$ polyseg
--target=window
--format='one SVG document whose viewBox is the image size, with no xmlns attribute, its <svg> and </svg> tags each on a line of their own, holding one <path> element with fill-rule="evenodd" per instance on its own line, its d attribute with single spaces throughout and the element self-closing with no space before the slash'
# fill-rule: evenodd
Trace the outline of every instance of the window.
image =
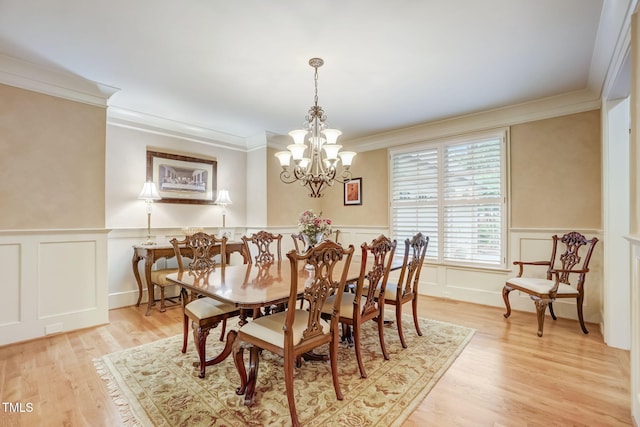
<svg viewBox="0 0 640 427">
<path fill-rule="evenodd" d="M 459 264 L 482 267 L 505 268 L 506 188 L 506 129 L 451 140 L 431 142 L 413 146 L 403 150 L 390 150 L 391 202 L 391 233 L 400 243 L 419 231 L 430 237 L 426 258 L 434 262 Z M 400 245 L 398 253 L 402 255 L 404 245 Z"/>
</svg>

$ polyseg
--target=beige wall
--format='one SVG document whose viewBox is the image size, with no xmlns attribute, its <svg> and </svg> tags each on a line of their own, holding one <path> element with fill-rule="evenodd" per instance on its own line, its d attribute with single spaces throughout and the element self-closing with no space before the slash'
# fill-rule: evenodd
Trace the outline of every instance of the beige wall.
<svg viewBox="0 0 640 427">
<path fill-rule="evenodd" d="M 274 155 L 278 150 L 268 148 L 266 158 L 267 166 L 267 225 L 271 227 L 276 226 L 295 226 L 299 215 L 303 210 L 312 209 L 317 212 L 322 211 L 322 199 L 315 199 L 308 196 L 309 192 L 307 188 L 299 185 L 299 183 L 287 184 L 280 181 L 279 174 L 282 169 Z"/>
<path fill-rule="evenodd" d="M 344 189 L 342 184 L 337 184 L 327 192 L 323 199 L 323 210 L 328 217 L 333 218 L 338 225 L 353 226 L 376 226 L 387 227 L 389 222 L 388 215 L 389 211 L 388 200 L 388 156 L 386 148 L 358 153 L 354 160 L 351 170 L 354 178 L 362 177 L 362 205 L 344 205 Z"/>
<path fill-rule="evenodd" d="M 601 182 L 602 177 L 601 158 L 600 110 L 594 110 L 585 112 L 510 126 L 510 178 L 511 217 L 510 228 L 601 229 L 602 225 L 601 201 L 602 197 Z M 299 212 L 306 209 L 322 210 L 324 215 L 334 220 L 337 225 L 389 227 L 388 190 L 388 159 L 387 148 L 358 153 L 352 167 L 353 177 L 362 177 L 363 202 L 362 206 L 343 206 L 343 187 L 340 183 L 326 190 L 324 197 L 317 199 L 308 198 L 308 191 L 297 184 L 282 184 L 279 179 L 280 167 L 273 155 L 276 150 L 270 149 L 267 156 L 268 202 L 268 226 L 293 226 Z"/>
<path fill-rule="evenodd" d="M 295 226 L 300 212 L 308 209 L 312 209 L 317 212 L 323 211 L 323 216 L 332 219 L 337 226 L 347 226 L 351 225 L 366 226 L 388 226 L 388 173 L 387 150 L 383 149 L 360 153 L 355 157 L 352 168 L 353 178 L 362 177 L 362 205 L 343 206 L 344 194 L 343 184 L 339 183 L 325 189 L 323 197 L 315 199 L 308 196 L 309 192 L 306 187 L 301 187 L 298 183 L 290 184 L 281 183 L 279 176 L 281 169 L 277 160 L 274 156 L 276 150 L 269 149 L 267 155 L 267 164 L 268 226 Z"/>
<path fill-rule="evenodd" d="M 0 170 L 0 197 L 3 213 L 0 217 L 0 229 L 52 229 L 75 228 L 103 228 L 105 224 L 105 142 L 106 114 L 104 108 L 89 105 L 0 84 L 0 155 L 2 159 Z"/>
<path fill-rule="evenodd" d="M 602 227 L 601 204 L 601 153 L 600 110 L 586 112 L 511 126 L 511 228 L 569 228 L 574 229 Z"/>
</svg>

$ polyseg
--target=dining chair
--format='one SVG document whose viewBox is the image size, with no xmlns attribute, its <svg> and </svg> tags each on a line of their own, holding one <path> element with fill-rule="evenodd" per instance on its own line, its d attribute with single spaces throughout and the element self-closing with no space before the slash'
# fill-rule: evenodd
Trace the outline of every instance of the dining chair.
<svg viewBox="0 0 640 427">
<path fill-rule="evenodd" d="M 583 315 L 584 287 L 586 275 L 589 271 L 589 263 L 595 246 L 598 241 L 596 237 L 589 239 L 577 232 L 573 231 L 560 237 L 556 235 L 552 236 L 553 241 L 550 261 L 536 261 L 532 262 L 514 261 L 514 265 L 518 265 L 519 269 L 517 277 L 507 280 L 502 291 L 503 297 L 507 311 L 504 315 L 505 319 L 509 317 L 511 313 L 509 294 L 512 290 L 517 290 L 526 294 L 535 302 L 538 327 L 537 336 L 542 337 L 546 309 L 548 305 L 550 314 L 553 320 L 557 319 L 553 309 L 553 302 L 557 299 L 576 299 L 577 313 L 581 328 L 584 334 L 589 334 L 584 322 Z M 546 267 L 546 279 L 533 276 L 523 276 L 525 264 L 531 270 L 537 266 Z M 574 286 L 571 282 L 571 278 L 576 278 Z"/>
<path fill-rule="evenodd" d="M 404 304 L 411 302 L 413 314 L 413 319 L 416 331 L 419 336 L 423 336 L 419 325 L 418 316 L 419 282 L 421 270 L 429 241 L 429 237 L 419 232 L 410 239 L 405 239 L 405 248 L 402 266 L 398 282 L 388 281 L 384 296 L 385 303 L 390 305 L 395 306 L 395 311 L 397 328 L 402 347 L 407 348 L 406 342 L 402 327 L 402 308 Z"/>
<path fill-rule="evenodd" d="M 252 245 L 256 249 L 257 253 L 255 256 L 256 263 L 270 263 L 282 260 L 281 251 L 281 246 L 282 234 L 275 234 L 262 230 L 249 236 L 242 236 L 241 238 L 244 244 L 249 263 L 254 262 L 251 258 L 252 253 L 251 249 Z M 275 241 L 275 253 L 270 252 L 273 250 L 272 246 Z"/>
<path fill-rule="evenodd" d="M 184 287 L 181 291 L 183 311 L 183 342 L 182 353 L 186 353 L 188 338 L 189 320 L 192 324 L 194 341 L 199 357 L 199 378 L 204 378 L 207 364 L 205 351 L 207 338 L 211 329 L 222 323 L 220 341 L 224 340 L 227 319 L 240 315 L 240 310 L 233 305 L 224 303 L 208 297 L 189 296 Z M 199 283 L 206 283 L 209 276 L 217 267 L 224 270 L 226 262 L 226 237 L 218 238 L 207 233 L 199 232 L 188 236 L 183 240 L 172 239 L 171 241 L 177 258 L 179 275 L 188 274 L 193 276 Z M 186 255 L 181 254 L 184 249 Z M 219 257 L 219 262 L 215 260 Z"/>
<path fill-rule="evenodd" d="M 338 322 L 342 293 L 354 251 L 353 244 L 346 249 L 333 241 L 323 241 L 302 255 L 294 250 L 287 253 L 291 271 L 290 293 L 288 303 L 288 308 L 284 311 L 252 320 L 240 328 L 233 348 L 234 360 L 241 378 L 241 384 L 236 394 L 245 394 L 245 404 L 251 404 L 255 390 L 255 383 L 258 373 L 260 351 L 267 350 L 284 358 L 283 364 L 286 392 L 292 424 L 299 427 L 294 396 L 294 364 L 298 363 L 303 355 L 324 344 L 329 344 L 329 358 L 333 384 L 337 399 L 342 401 L 343 397 L 339 384 L 337 360 L 339 339 Z M 295 303 L 301 289 L 298 272 L 307 263 L 314 267 L 304 282 L 303 298 L 308 302 L 308 309 L 297 309 Z M 334 299 L 330 318 L 326 320 L 320 316 L 329 293 L 339 291 Z M 243 351 L 245 346 L 250 346 L 249 359 L 250 373 L 248 378 L 244 364 Z"/>
<path fill-rule="evenodd" d="M 303 253 L 306 249 L 306 244 L 304 240 L 303 233 L 299 232 L 301 233 L 293 233 L 292 232 L 291 237 L 293 241 L 296 252 L 301 253 Z"/>
<path fill-rule="evenodd" d="M 164 268 L 162 269 L 152 270 L 150 278 L 152 286 L 160 288 L 160 300 L 159 298 L 160 306 L 160 312 L 165 312 L 167 308 L 166 301 L 168 300 L 175 304 L 171 306 L 177 306 L 180 304 L 173 299 L 180 297 L 178 296 L 174 297 L 166 297 L 165 287 L 176 287 L 175 283 L 172 283 L 167 280 L 167 275 L 178 272 L 178 268 Z"/>
<path fill-rule="evenodd" d="M 344 290 L 328 297 L 327 302 L 322 310 L 324 316 L 332 316 L 332 310 L 331 303 L 342 294 L 339 315 L 339 322 L 344 326 L 343 335 L 349 339 L 352 335 L 358 365 L 361 378 L 366 378 L 367 374 L 362 360 L 361 341 L 361 329 L 363 324 L 368 321 L 376 321 L 380 344 L 384 359 L 389 359 L 384 340 L 384 308 L 385 298 L 379 298 L 380 295 L 384 295 L 387 282 L 397 243 L 382 235 L 367 244 L 366 242 L 361 245 L 361 263 L 359 277 L 355 287 L 355 294 L 349 290 Z"/>
</svg>

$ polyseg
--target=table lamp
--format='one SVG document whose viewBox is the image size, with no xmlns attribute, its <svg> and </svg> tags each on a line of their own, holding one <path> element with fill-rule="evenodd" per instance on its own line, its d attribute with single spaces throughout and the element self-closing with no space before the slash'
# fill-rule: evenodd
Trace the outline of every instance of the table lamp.
<svg viewBox="0 0 640 427">
<path fill-rule="evenodd" d="M 142 190 L 137 198 L 140 199 L 145 200 L 147 207 L 147 239 L 144 244 L 150 245 L 155 243 L 152 239 L 150 229 L 151 218 L 152 204 L 154 200 L 160 200 L 161 198 L 153 181 L 148 181 L 144 183 Z"/>
<path fill-rule="evenodd" d="M 214 203 L 218 205 L 222 206 L 222 213 L 223 223 L 222 227 L 225 228 L 226 226 L 225 222 L 226 210 L 226 206 L 232 204 L 232 202 L 229 195 L 229 191 L 225 189 L 219 189 L 217 197 Z"/>
</svg>

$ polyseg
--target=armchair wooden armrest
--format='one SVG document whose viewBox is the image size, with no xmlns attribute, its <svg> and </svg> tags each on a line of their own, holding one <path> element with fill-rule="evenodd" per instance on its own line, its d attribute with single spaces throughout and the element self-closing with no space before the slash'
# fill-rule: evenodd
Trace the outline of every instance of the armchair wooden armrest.
<svg viewBox="0 0 640 427">
<path fill-rule="evenodd" d="M 580 274 L 581 273 L 585 273 L 589 272 L 589 268 L 581 269 L 555 269 L 555 268 L 550 270 L 551 275 L 552 274 L 569 273 L 576 273 Z"/>
<path fill-rule="evenodd" d="M 535 261 L 531 262 L 519 261 L 514 261 L 513 263 L 514 265 L 518 265 L 519 269 L 517 277 L 522 277 L 523 271 L 525 265 L 544 266 L 550 266 L 550 261 Z"/>
</svg>

